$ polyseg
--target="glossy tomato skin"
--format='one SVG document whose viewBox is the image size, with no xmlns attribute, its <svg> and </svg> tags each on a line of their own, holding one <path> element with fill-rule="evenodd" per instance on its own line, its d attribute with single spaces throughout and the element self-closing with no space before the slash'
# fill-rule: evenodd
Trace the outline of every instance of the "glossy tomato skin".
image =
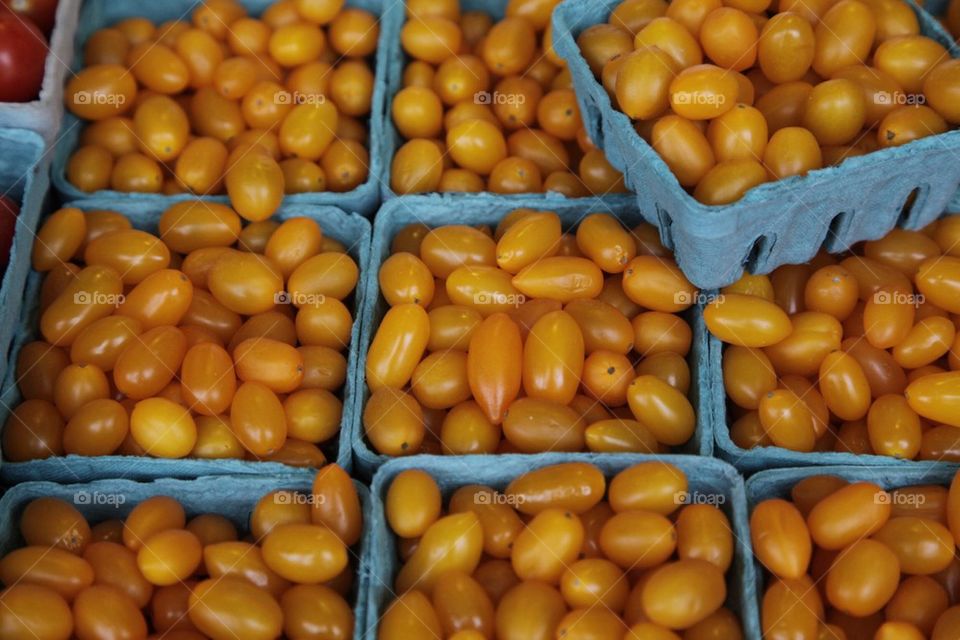
<svg viewBox="0 0 960 640">
<path fill-rule="evenodd" d="M 30 102 L 38 97 L 44 74 L 44 67 L 47 51 L 47 41 L 43 34 L 31 21 L 25 20 L 4 8 L 0 12 L 0 70 L 0 102 Z"/>
</svg>

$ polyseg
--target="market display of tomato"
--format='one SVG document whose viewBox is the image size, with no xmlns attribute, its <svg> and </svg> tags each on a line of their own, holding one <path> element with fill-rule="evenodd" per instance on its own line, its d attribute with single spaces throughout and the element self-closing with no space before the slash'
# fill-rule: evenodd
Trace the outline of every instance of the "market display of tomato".
<svg viewBox="0 0 960 640">
<path fill-rule="evenodd" d="M 362 526 L 359 497 L 346 471 L 333 464 L 319 471 L 309 494 L 281 488 L 258 499 L 247 522 L 239 523 L 215 513 L 188 514 L 182 504 L 170 496 L 156 495 L 132 506 L 125 518 L 90 523 L 71 503 L 52 497 L 37 498 L 25 506 L 18 522 L 24 545 L 0 557 L 0 637 L 46 640 L 82 640 L 168 638 L 172 640 L 224 639 L 269 640 L 280 637 L 346 640 L 353 637 L 354 615 L 352 604 L 357 566 L 350 548 L 358 542 L 358 535 L 344 535 L 343 524 L 358 532 Z M 336 519 L 314 507 L 330 501 L 348 506 Z M 108 496 L 123 506 L 124 494 Z M 248 529 L 249 536 L 238 530 L 237 523 Z"/>
<path fill-rule="evenodd" d="M 130 220 L 117 212 L 64 208 L 51 215 L 38 231 L 33 250 L 33 269 L 43 274 L 37 339 L 22 346 L 13 365 L 22 401 L 13 407 L 2 432 L 4 459 L 19 462 L 73 454 L 87 456 L 132 455 L 178 458 L 271 460 L 297 466 L 322 467 L 340 430 L 344 402 L 338 393 L 345 383 L 352 324 L 353 293 L 360 270 L 343 245 L 327 235 L 314 219 L 299 216 L 244 224 L 235 210 L 225 205 L 201 201 L 183 201 L 170 206 L 159 219 L 156 233 L 133 228 Z"/>
<path fill-rule="evenodd" d="M 613 9 L 607 22 L 585 28 L 576 39 L 584 58 L 620 110 L 635 121 L 636 131 L 659 155 L 681 185 L 699 202 L 715 206 L 733 203 L 756 186 L 842 163 L 846 159 L 942 133 L 960 123 L 957 97 L 960 93 L 960 65 L 938 41 L 921 34 L 917 16 L 905 0 L 848 0 L 801 3 L 794 2 L 693 0 L 626 0 Z"/>
<path fill-rule="evenodd" d="M 260 17 L 249 16 L 245 6 L 234 0 L 207 0 L 183 18 L 156 25 L 144 18 L 130 18 L 91 34 L 84 47 L 84 68 L 67 83 L 65 99 L 70 112 L 89 122 L 67 166 L 67 179 L 82 192 L 110 189 L 128 192 L 207 195 L 227 193 L 240 216 L 249 221 L 263 221 L 275 212 L 284 194 L 325 191 L 349 192 L 367 180 L 369 172 L 368 129 L 374 81 L 371 59 L 379 38 L 379 18 L 365 10 L 347 6 L 341 1 L 312 3 L 281 0 L 269 6 Z"/>
<path fill-rule="evenodd" d="M 836 476 L 812 474 L 792 486 L 788 497 L 763 500 L 754 507 L 750 520 L 752 548 L 767 577 L 761 605 L 761 624 L 764 638 L 914 640 L 948 640 L 956 637 L 960 612 L 957 600 L 958 562 L 956 552 L 960 520 L 960 475 L 956 476 L 949 488 L 934 484 L 907 486 L 886 490 L 872 482 L 846 480 Z"/>
<path fill-rule="evenodd" d="M 659 453 L 688 442 L 696 429 L 696 415 L 688 395 L 691 375 L 687 360 L 692 340 L 692 327 L 680 313 L 692 305 L 696 293 L 647 224 L 628 230 L 612 214 L 590 213 L 566 233 L 556 212 L 518 209 L 506 214 L 495 228 L 451 225 L 432 228 L 416 223 L 399 231 L 379 272 L 380 292 L 389 307 L 376 329 L 366 360 L 366 383 L 371 393 L 363 412 L 364 435 L 377 453 L 393 456 L 427 453 L 457 454 L 562 451 L 631 452 Z"/>
<path fill-rule="evenodd" d="M 0 5 L 0 102 L 29 102 L 38 99 L 44 76 L 44 67 L 48 51 L 47 39 L 38 27 L 30 19 L 16 14 L 4 5 Z"/>
<path fill-rule="evenodd" d="M 727 574 L 733 561 L 734 538 L 728 516 L 714 504 L 684 504 L 688 489 L 687 474 L 668 462 L 650 461 L 627 467 L 607 481 L 602 471 L 587 462 L 572 462 L 537 468 L 511 480 L 503 489 L 461 481 L 444 504 L 439 486 L 428 472 L 417 469 L 400 471 L 391 481 L 384 500 L 386 521 L 397 538 L 401 569 L 393 578 L 393 599 L 380 614 L 378 640 L 425 638 L 524 640 L 583 638 L 638 640 L 685 638 L 716 638 L 739 640 L 744 637 L 737 615 L 727 608 Z"/>
<path fill-rule="evenodd" d="M 723 357 L 723 381 L 728 401 L 731 439 L 741 448 L 776 446 L 802 452 L 832 451 L 880 455 L 903 459 L 960 461 L 960 338 L 957 334 L 960 293 L 960 260 L 956 249 L 960 231 L 960 218 L 947 216 L 920 231 L 895 230 L 879 240 L 865 242 L 849 253 L 833 256 L 821 252 L 810 264 L 782 266 L 769 275 L 747 275 L 723 291 L 704 309 L 707 328 L 726 345 Z"/>
<path fill-rule="evenodd" d="M 512 0 L 506 3 L 505 17 L 497 22 L 485 11 L 463 11 L 458 0 L 406 2 L 406 20 L 400 35 L 402 47 L 408 57 L 399 91 L 393 96 L 390 116 L 403 142 L 392 159 L 390 189 L 399 194 L 430 192 L 487 192 L 504 193 L 557 192 L 569 197 L 625 192 L 623 176 L 608 163 L 605 156 L 587 137 L 566 63 L 553 52 L 550 18 L 559 0 Z"/>
</svg>

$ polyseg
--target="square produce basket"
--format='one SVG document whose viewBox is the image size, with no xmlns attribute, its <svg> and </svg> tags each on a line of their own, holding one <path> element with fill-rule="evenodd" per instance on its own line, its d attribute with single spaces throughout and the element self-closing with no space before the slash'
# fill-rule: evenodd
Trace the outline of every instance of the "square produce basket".
<svg viewBox="0 0 960 640">
<path fill-rule="evenodd" d="M 485 456 L 468 456 L 457 458 L 426 456 L 396 460 L 384 465 L 378 472 L 371 487 L 372 516 L 368 523 L 371 528 L 368 559 L 369 570 L 365 632 L 369 638 L 375 637 L 379 621 L 385 609 L 395 596 L 393 589 L 394 579 L 400 568 L 396 537 L 390 529 L 384 514 L 385 495 L 394 477 L 401 472 L 410 469 L 422 469 L 437 481 L 445 500 L 458 488 L 468 484 L 484 484 L 501 491 L 515 478 L 529 471 L 556 464 L 572 462 L 587 462 L 600 468 L 608 480 L 622 470 L 642 462 L 658 460 L 676 465 L 687 475 L 690 493 L 712 494 L 722 497 L 717 503 L 730 521 L 735 541 L 734 560 L 728 572 L 728 596 L 726 605 L 739 617 L 747 640 L 760 640 L 758 604 L 748 525 L 748 515 L 742 478 L 732 467 L 718 460 L 693 456 L 675 455 L 660 456 L 632 454 L 572 454 L 550 453 L 531 456 L 505 455 L 492 465 Z"/>
<path fill-rule="evenodd" d="M 554 42 L 557 53 L 567 61 L 590 137 L 606 152 L 611 165 L 624 172 L 627 186 L 637 194 L 639 209 L 656 218 L 664 244 L 674 250 L 679 264 L 692 282 L 704 289 L 720 288 L 738 279 L 745 269 L 752 273 L 768 273 L 779 265 L 806 262 L 825 244 L 829 252 L 844 250 L 859 241 L 880 238 L 896 225 L 916 230 L 935 220 L 950 203 L 960 182 L 960 130 L 954 130 L 904 145 L 848 159 L 840 165 L 756 187 L 738 201 L 724 206 L 704 206 L 686 192 L 653 148 L 637 134 L 630 119 L 617 108 L 591 72 L 575 40 L 586 27 L 604 22 L 621 0 L 566 0 L 554 11 Z M 930 15 L 911 4 L 920 21 L 922 33 L 948 47 L 952 41 Z"/>
<path fill-rule="evenodd" d="M 90 521 L 95 522 L 126 517 L 137 504 L 157 495 L 173 497 L 184 506 L 188 519 L 201 514 L 217 514 L 228 518 L 240 532 L 248 532 L 251 513 L 259 499 L 270 492 L 282 489 L 310 492 L 313 478 L 310 472 L 259 476 L 232 476 L 204 477 L 193 480 L 160 479 L 146 484 L 118 479 L 102 480 L 81 484 L 58 484 L 51 482 L 29 482 L 15 486 L 6 492 L 0 502 L 0 557 L 24 545 L 19 529 L 20 514 L 30 501 L 43 497 L 59 498 L 73 505 Z M 367 577 L 366 563 L 369 552 L 369 524 L 373 518 L 370 494 L 365 486 L 354 482 L 362 505 L 365 530 L 362 540 L 349 552 L 355 557 L 357 575 L 353 592 L 355 627 L 354 640 L 363 640 L 362 629 L 366 611 Z"/>
<path fill-rule="evenodd" d="M 36 100 L 25 103 L 0 103 L 0 127 L 27 129 L 41 134 L 48 144 L 60 144 L 60 128 L 64 114 L 63 94 L 65 81 L 72 73 L 71 68 L 74 54 L 73 41 L 77 26 L 81 2 L 74 0 L 64 0 L 59 3 L 56 13 L 54 27 L 50 35 L 48 45 L 49 51 L 44 64 L 44 76 L 39 95 Z"/>
<path fill-rule="evenodd" d="M 49 191 L 50 180 L 48 170 L 49 162 L 45 152 L 45 142 L 39 134 L 26 129 L 0 129 L 0 195 L 4 195 L 20 205 L 20 213 L 8 232 L 13 235 L 7 264 L 0 287 L 0 311 L 3 315 L 0 319 L 0 377 L 4 376 L 10 361 L 9 353 L 24 300 L 24 288 L 30 269 L 30 256 L 39 219 Z"/>
<path fill-rule="evenodd" d="M 385 15 L 392 13 L 385 21 L 397 24 L 397 36 L 387 43 L 390 48 L 386 80 L 387 96 L 384 104 L 383 119 L 384 148 L 380 179 L 382 200 L 386 201 L 400 196 L 391 189 L 391 173 L 393 158 L 396 152 L 405 142 L 393 123 L 391 112 L 394 98 L 403 87 L 403 72 L 410 59 L 403 49 L 398 35 L 406 20 L 403 3 L 395 2 L 385 10 Z M 480 11 L 488 14 L 496 21 L 504 18 L 509 0 L 459 0 L 460 7 L 463 12 Z M 498 197 L 511 198 L 515 197 L 530 198 L 537 194 L 491 194 Z M 540 197 L 566 199 L 559 193 L 551 192 Z M 587 112 L 581 109 L 585 127 L 590 131 Z"/>
<path fill-rule="evenodd" d="M 190 478 L 211 475 L 238 474 L 280 474 L 293 472 L 295 468 L 279 463 L 231 459 L 209 460 L 186 458 L 174 460 L 148 457 L 114 455 L 94 457 L 68 455 L 26 462 L 0 462 L 0 480 L 10 483 L 38 480 L 73 483 L 108 478 L 125 478 L 135 480 L 147 480 L 159 478 Z M 370 223 L 359 215 L 349 214 L 330 206 L 285 204 L 275 216 L 280 219 L 296 216 L 306 216 L 318 222 L 326 234 L 347 245 L 349 254 L 359 265 L 362 275 L 369 260 Z M 354 411 L 359 362 L 356 346 L 360 339 L 360 315 L 365 295 L 365 283 L 362 276 L 353 295 L 354 322 L 351 333 L 351 347 L 347 356 L 347 373 L 343 391 L 343 412 L 340 435 L 324 449 L 330 462 L 336 462 L 350 472 L 352 466 L 350 435 L 353 431 L 349 425 L 356 421 Z M 42 276 L 31 270 L 23 298 L 25 306 L 18 320 L 8 319 L 16 334 L 8 362 L 15 364 L 9 367 L 0 390 L 0 425 L 6 421 L 10 413 L 21 401 L 15 369 L 16 358 L 23 345 L 36 339 Z M 121 200 L 99 198 L 69 204 L 85 211 L 116 210 L 130 218 L 135 228 L 155 231 L 160 216 L 170 203 L 156 200 L 128 197 Z M 29 270 L 29 258 L 23 258 L 23 270 Z M 29 256 L 32 237 L 24 255 Z"/>
<path fill-rule="evenodd" d="M 423 223 L 432 227 L 454 224 L 476 225 L 487 224 L 496 225 L 504 215 L 516 208 L 556 211 L 567 229 L 592 212 L 610 213 L 630 227 L 644 221 L 636 209 L 631 196 L 613 196 L 573 199 L 561 197 L 523 196 L 501 197 L 484 194 L 461 195 L 455 196 L 434 194 L 423 196 L 405 196 L 388 200 L 379 211 L 375 222 L 370 261 L 363 276 L 365 280 L 359 352 L 357 391 L 352 423 L 355 460 L 358 472 L 365 477 L 372 476 L 377 467 L 389 461 L 391 457 L 375 453 L 366 442 L 362 422 L 363 409 L 370 394 L 363 379 L 367 352 L 387 308 L 386 302 L 381 298 L 378 276 L 380 266 L 389 257 L 392 238 L 404 227 L 413 223 Z M 707 333 L 700 306 L 695 306 L 688 311 L 686 317 L 693 330 L 693 341 L 688 360 L 691 371 L 691 386 L 689 396 L 698 416 L 695 433 L 689 442 L 681 447 L 679 452 L 707 456 L 712 455 L 713 447 L 712 423 L 707 419 L 707 408 L 710 404 L 705 376 L 707 360 Z"/>
<path fill-rule="evenodd" d="M 371 216 L 380 202 L 380 188 L 378 182 L 384 157 L 383 106 L 385 98 L 389 43 L 399 39 L 399 31 L 402 20 L 402 7 L 399 15 L 387 11 L 392 3 L 382 0 L 349 0 L 348 5 L 369 11 L 380 17 L 380 31 L 374 66 L 374 89 L 368 124 L 369 175 L 366 181 L 354 190 L 346 193 L 322 192 L 289 195 L 284 197 L 284 203 L 335 206 L 348 212 Z M 83 4 L 74 45 L 75 70 L 82 68 L 84 46 L 88 38 L 99 29 L 110 26 L 123 19 L 136 16 L 145 17 L 159 24 L 168 20 L 190 20 L 191 14 L 201 3 L 196 0 L 155 0 L 151 2 L 139 2 L 131 0 L 86 0 Z M 53 164 L 53 183 L 65 201 L 93 197 L 124 197 L 130 194 L 113 191 L 103 191 L 92 194 L 82 192 L 71 184 L 66 176 L 66 168 L 70 157 L 78 146 L 85 123 L 68 112 L 61 132 Z M 197 197 L 190 194 L 167 196 L 160 194 L 138 194 L 138 198 L 168 203 Z M 254 15 L 259 15 L 276 0 L 242 0 L 241 4 Z M 228 202 L 226 194 L 207 197 L 215 202 Z M 80 4 L 73 0 L 61 4 Z"/>
<path fill-rule="evenodd" d="M 878 466 L 866 466 L 853 468 L 845 466 L 828 466 L 804 468 L 788 468 L 764 471 L 752 476 L 746 483 L 746 494 L 749 512 L 752 512 L 759 502 L 769 499 L 778 498 L 789 500 L 792 487 L 800 481 L 811 476 L 826 475 L 839 477 L 850 482 L 871 482 L 887 490 L 922 484 L 933 484 L 949 486 L 960 466 L 956 465 L 942 465 L 937 468 L 929 468 Z M 754 560 L 752 575 L 757 581 L 751 592 L 761 599 L 763 592 L 764 569 L 758 560 Z M 759 598 L 755 606 L 759 609 Z"/>
</svg>

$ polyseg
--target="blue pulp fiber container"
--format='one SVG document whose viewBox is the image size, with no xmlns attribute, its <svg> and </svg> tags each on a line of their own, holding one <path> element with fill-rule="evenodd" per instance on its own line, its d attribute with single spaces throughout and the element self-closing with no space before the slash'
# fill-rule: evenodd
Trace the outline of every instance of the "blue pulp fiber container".
<svg viewBox="0 0 960 640">
<path fill-rule="evenodd" d="M 235 459 L 206 460 L 185 458 L 175 460 L 135 456 L 108 456 L 92 457 L 69 455 L 26 462 L 3 462 L 0 466 L 0 480 L 10 483 L 38 480 L 72 483 L 108 478 L 125 478 L 135 480 L 147 480 L 157 478 L 190 478 L 208 475 L 235 474 L 280 474 L 292 472 L 293 468 L 280 463 L 250 461 Z M 316 220 L 326 234 L 349 247 L 349 253 L 360 267 L 362 275 L 369 260 L 370 222 L 357 214 L 346 214 L 335 207 L 291 203 L 283 206 L 275 217 L 282 219 L 297 216 L 305 216 Z M 136 228 L 155 232 L 158 219 L 169 203 L 127 195 L 125 199 L 96 198 L 69 204 L 86 211 L 99 210 L 117 210 L 130 218 Z M 347 354 L 348 370 L 342 394 L 343 408 L 341 432 L 333 448 L 324 447 L 329 459 L 336 462 L 349 471 L 352 467 L 349 425 L 356 421 L 354 414 L 359 361 L 357 348 L 351 348 Z M 31 271 L 23 298 L 27 305 L 19 321 L 9 320 L 17 332 L 8 362 L 15 363 L 21 346 L 38 338 L 39 293 L 43 278 L 41 274 Z M 10 413 L 21 401 L 14 365 L 8 368 L 0 393 L 0 425 L 6 421 Z M 353 313 L 358 319 L 365 295 L 365 281 L 361 278 L 354 294 Z M 351 345 L 356 345 L 360 338 L 360 323 L 355 319 L 351 335 Z M 24 258 L 25 268 L 29 270 L 29 260 Z"/>
<path fill-rule="evenodd" d="M 5 195 L 20 205 L 9 256 L 9 263 L 2 277 L 0 288 L 0 376 L 4 376 L 9 362 L 8 354 L 13 340 L 24 299 L 24 289 L 30 268 L 30 256 L 39 218 L 49 191 L 49 156 L 45 154 L 45 142 L 39 134 L 29 130 L 0 128 L 0 194 Z"/>
<path fill-rule="evenodd" d="M 364 276 L 366 280 L 364 305 L 362 310 L 361 337 L 358 347 L 361 355 L 357 370 L 360 376 L 364 375 L 367 351 L 388 307 L 380 295 L 378 273 L 382 263 L 390 254 L 391 240 L 402 228 L 412 223 L 423 223 L 433 227 L 455 224 L 489 224 L 494 226 L 509 212 L 517 208 L 555 211 L 568 229 L 590 213 L 599 212 L 613 214 L 631 228 L 642 221 L 630 195 L 574 199 L 559 197 L 526 196 L 499 197 L 483 194 L 450 196 L 434 194 L 422 196 L 405 196 L 389 200 L 381 208 L 375 220 L 373 245 L 370 262 Z M 694 308 L 685 316 L 693 330 L 693 343 L 689 357 L 692 383 L 689 396 L 698 416 L 696 431 L 690 441 L 678 449 L 678 453 L 687 453 L 710 456 L 713 450 L 712 423 L 708 420 L 705 408 L 710 404 L 703 374 L 706 370 L 707 350 L 707 333 L 700 308 Z M 361 378 L 358 382 L 352 434 L 357 471 L 365 477 L 372 475 L 376 468 L 392 458 L 372 451 L 365 439 L 361 416 L 370 392 Z"/>
<path fill-rule="evenodd" d="M 217 514 L 229 518 L 240 532 L 248 532 L 250 516 L 254 507 L 261 497 L 273 491 L 283 489 L 310 493 L 313 477 L 309 472 L 258 476 L 226 476 L 204 477 L 193 480 L 160 479 L 146 483 L 119 479 L 101 480 L 83 484 L 59 484 L 39 481 L 20 484 L 8 490 L 0 501 L 0 557 L 25 545 L 19 530 L 20 515 L 30 501 L 43 497 L 59 498 L 72 504 L 92 523 L 125 518 L 136 505 L 154 496 L 168 496 L 176 499 L 184 506 L 188 519 L 203 514 Z M 355 640 L 363 640 L 361 631 L 366 612 L 367 576 L 367 557 L 369 553 L 369 524 L 374 520 L 369 491 L 362 484 L 355 482 L 362 505 L 365 530 L 362 540 L 349 552 L 357 569 L 357 578 L 354 589 Z"/>
<path fill-rule="evenodd" d="M 746 474 L 778 467 L 800 467 L 816 465 L 887 466 L 903 469 L 914 469 L 930 471 L 944 466 L 944 462 L 907 460 L 878 455 L 860 455 L 848 452 L 813 452 L 805 453 L 774 446 L 749 449 L 740 448 L 731 438 L 729 429 L 731 422 L 728 414 L 722 368 L 723 343 L 708 332 L 708 352 L 706 372 L 708 392 L 710 421 L 713 427 L 718 455 Z"/>
<path fill-rule="evenodd" d="M 848 159 L 843 164 L 754 188 L 741 200 L 725 206 L 704 206 L 686 192 L 654 149 L 638 135 L 630 119 L 617 108 L 591 72 L 574 39 L 588 26 L 606 22 L 611 11 L 621 0 L 566 0 L 553 12 L 555 51 L 567 61 L 590 137 L 605 152 L 612 165 L 625 173 L 627 187 L 636 193 L 641 211 L 656 216 L 663 243 L 674 249 L 679 264 L 692 282 L 703 289 L 719 288 L 737 280 L 745 269 L 752 273 L 768 273 L 779 265 L 806 262 L 825 244 L 830 252 L 844 251 L 858 241 L 880 238 L 896 225 L 916 230 L 933 221 L 944 211 L 960 185 L 960 131 L 955 130 L 898 147 Z M 925 34 L 948 46 L 951 41 L 929 15 L 912 4 Z M 904 206 L 915 193 L 916 199 L 910 207 Z"/>
<path fill-rule="evenodd" d="M 46 142 L 52 144 L 59 144 L 58 132 L 64 115 L 63 90 L 66 79 L 71 73 L 71 66 L 74 52 L 72 44 L 77 26 L 81 2 L 67 0 L 59 3 L 56 13 L 54 28 L 49 38 L 47 55 L 44 66 L 44 76 L 40 92 L 36 100 L 23 103 L 9 102 L 0 104 L 0 127 L 27 129 L 41 134 Z"/>
<path fill-rule="evenodd" d="M 388 43 L 391 49 L 387 74 L 387 97 L 384 107 L 383 129 L 384 133 L 384 161 L 382 165 L 382 200 L 386 201 L 399 196 L 391 188 L 391 170 L 393 158 L 396 152 L 406 141 L 398 132 L 392 120 L 391 111 L 394 97 L 403 87 L 403 71 L 410 59 L 403 50 L 398 36 Z M 462 12 L 481 11 L 488 14 L 496 21 L 501 20 L 505 15 L 507 0 L 461 0 L 460 5 Z M 397 14 L 390 18 L 391 23 L 398 19 L 401 29 L 405 20 L 403 2 L 390 5 L 385 12 Z M 540 197 L 567 199 L 559 193 L 551 192 Z M 529 198 L 532 194 L 508 195 L 497 194 L 498 197 L 520 197 Z"/>
<path fill-rule="evenodd" d="M 406 469 L 421 469 L 430 474 L 441 488 L 445 501 L 457 488 L 469 484 L 481 484 L 502 490 L 515 478 L 531 470 L 562 463 L 575 462 L 591 463 L 603 471 L 608 480 L 622 470 L 642 462 L 660 460 L 674 464 L 688 476 L 690 494 L 706 494 L 717 497 L 716 503 L 729 518 L 736 543 L 733 563 L 727 573 L 728 595 L 726 604 L 741 620 L 747 640 L 760 640 L 759 620 L 756 587 L 743 479 L 732 467 L 716 459 L 679 455 L 660 456 L 632 454 L 576 454 L 551 453 L 528 456 L 514 455 L 499 456 L 496 464 L 490 464 L 488 456 L 467 456 L 456 458 L 440 456 L 422 456 L 394 460 L 380 468 L 371 485 L 372 518 L 367 521 L 372 530 L 369 542 L 369 569 L 366 620 L 366 637 L 375 637 L 380 617 L 395 597 L 393 589 L 394 579 L 401 566 L 395 538 L 384 516 L 384 504 L 386 493 L 394 477 Z"/>
<path fill-rule="evenodd" d="M 352 191 L 343 193 L 321 192 L 289 195 L 284 198 L 285 203 L 336 206 L 348 212 L 371 216 L 380 202 L 380 187 L 378 181 L 384 159 L 383 144 L 384 137 L 382 114 L 385 99 L 388 43 L 398 39 L 402 15 L 391 14 L 384 9 L 389 3 L 384 0 L 350 0 L 346 5 L 363 9 L 380 16 L 380 31 L 374 69 L 375 81 L 370 114 L 368 118 L 368 147 L 370 162 L 368 180 Z M 90 35 L 123 19 L 136 16 L 146 17 L 158 24 L 168 20 L 189 20 L 193 10 L 201 4 L 195 0 L 154 0 L 150 2 L 138 2 L 130 0 L 85 0 L 75 40 L 75 69 L 82 69 L 83 47 Z M 84 193 L 71 184 L 66 178 L 66 168 L 70 157 L 79 145 L 80 137 L 87 123 L 68 113 L 61 132 L 53 165 L 53 179 L 55 187 L 65 200 L 81 199 L 92 196 L 125 197 L 129 194 L 112 191 L 104 191 L 93 194 Z M 189 194 L 166 196 L 159 194 L 138 194 L 137 197 L 168 204 L 174 201 L 195 198 Z M 242 0 L 241 4 L 254 15 L 262 13 L 275 0 Z M 212 201 L 227 202 L 227 195 L 209 196 Z"/>
<path fill-rule="evenodd" d="M 895 466 L 869 466 L 853 467 L 830 465 L 817 467 L 775 469 L 757 473 L 746 481 L 746 493 L 750 513 L 763 500 L 777 498 L 790 500 L 790 491 L 795 484 L 810 476 L 825 475 L 836 476 L 851 482 L 871 482 L 887 490 L 922 484 L 935 484 L 949 486 L 960 466 L 956 465 L 942 465 L 936 468 L 926 468 Z M 754 559 L 752 575 L 757 581 L 751 592 L 757 595 L 758 600 L 754 607 L 759 609 L 759 600 L 764 592 L 763 583 L 765 569 Z"/>
</svg>

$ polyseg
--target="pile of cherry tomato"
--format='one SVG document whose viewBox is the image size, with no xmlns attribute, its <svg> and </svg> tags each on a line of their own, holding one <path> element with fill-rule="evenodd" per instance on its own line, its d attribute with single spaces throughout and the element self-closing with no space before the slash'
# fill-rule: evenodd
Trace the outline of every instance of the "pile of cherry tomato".
<svg viewBox="0 0 960 640">
<path fill-rule="evenodd" d="M 406 3 L 407 20 L 401 32 L 402 47 L 410 58 L 403 74 L 403 87 L 393 98 L 391 116 L 400 135 L 406 140 L 393 157 L 390 187 L 397 193 L 436 192 L 477 192 L 514 193 L 555 191 L 570 197 L 625 191 L 622 174 L 615 170 L 586 136 L 566 63 L 553 52 L 550 19 L 557 0 L 508 0 L 503 20 L 496 22 L 484 11 L 461 12 L 459 0 L 411 0 Z"/>
<path fill-rule="evenodd" d="M 453 454 L 564 451 L 661 452 L 686 443 L 694 433 L 697 417 L 687 396 L 691 375 L 686 359 L 692 340 L 691 326 L 679 313 L 692 305 L 696 292 L 646 223 L 628 231 L 613 215 L 598 213 L 586 215 L 575 230 L 564 232 L 556 212 L 518 209 L 507 214 L 496 227 L 410 225 L 399 232 L 379 272 L 380 292 L 388 305 L 366 357 L 366 381 L 371 393 L 362 416 L 366 437 L 378 453 L 395 456 L 425 452 Z"/>
<path fill-rule="evenodd" d="M 905 0 L 789 0 L 772 6 L 768 0 L 627 0 L 612 10 L 608 23 L 591 26 L 578 35 L 578 44 L 588 64 L 620 109 L 636 122 L 636 130 L 662 158 L 681 185 L 703 204 L 720 205 L 737 201 L 752 187 L 840 163 L 845 159 L 942 133 L 960 122 L 960 65 L 937 40 L 921 35 L 917 16 Z"/>
<path fill-rule="evenodd" d="M 257 220 L 271 216 L 285 193 L 352 190 L 367 179 L 369 159 L 365 119 L 370 114 L 374 77 L 369 58 L 376 49 L 379 35 L 378 17 L 366 11 L 344 6 L 344 0 L 277 0 L 256 19 L 237 0 L 207 0 L 184 19 L 156 25 L 144 18 L 130 18 L 94 33 L 85 44 L 84 67 L 67 85 L 65 99 L 69 110 L 89 123 L 68 165 L 67 178 L 83 192 L 111 189 L 125 192 L 217 194 L 227 192 L 238 212 L 246 219 Z"/>
<path fill-rule="evenodd" d="M 637 464 L 617 473 L 608 484 L 602 471 L 589 463 L 573 462 L 539 468 L 516 478 L 501 492 L 486 485 L 463 485 L 451 494 L 444 514 L 440 488 L 429 474 L 420 470 L 403 471 L 394 478 L 386 494 L 385 511 L 390 528 L 397 536 L 402 565 L 393 585 L 397 598 L 381 613 L 378 640 L 425 638 L 523 640 L 616 638 L 626 640 L 672 640 L 743 639 L 740 621 L 724 604 L 727 599 L 726 575 L 734 555 L 734 537 L 726 514 L 714 504 L 683 504 L 678 496 L 688 495 L 687 475 L 670 463 L 656 461 Z"/>
<path fill-rule="evenodd" d="M 52 497 L 34 499 L 23 511 L 19 523 L 25 545 L 0 557 L 0 637 L 45 640 L 82 640 L 166 638 L 170 640 L 272 640 L 278 637 L 347 640 L 353 637 L 354 615 L 348 600 L 354 588 L 355 568 L 349 548 L 359 541 L 363 525 L 360 501 L 350 476 L 334 464 L 318 472 L 310 494 L 281 489 L 261 497 L 250 514 L 248 535 L 241 538 L 233 522 L 222 515 L 207 513 L 188 518 L 183 505 L 172 497 L 159 495 L 135 505 L 126 517 L 91 524 L 71 503 Z"/>
<path fill-rule="evenodd" d="M 723 357 L 723 379 L 732 416 L 731 437 L 739 447 L 777 446 L 801 452 L 832 451 L 882 455 L 905 459 L 960 461 L 960 338 L 956 335 L 960 313 L 960 216 L 948 216 L 920 231 L 896 229 L 880 240 L 866 242 L 851 255 L 818 255 L 811 264 L 782 266 L 768 276 L 747 275 L 723 291 L 704 309 L 707 328 L 727 345 Z"/>
<path fill-rule="evenodd" d="M 3 452 L 8 461 L 25 461 L 63 455 L 146 455 L 164 458 L 242 458 L 279 461 L 298 466 L 320 467 L 326 460 L 319 446 L 339 435 L 343 402 L 336 394 L 346 380 L 346 357 L 353 322 L 350 299 L 358 279 L 358 267 L 341 244 L 325 235 L 316 221 L 306 217 L 261 221 L 242 227 L 240 216 L 228 206 L 199 200 L 174 204 L 160 217 L 158 235 L 133 228 L 121 213 L 67 208 L 53 213 L 38 232 L 33 251 L 33 268 L 43 274 L 37 340 L 24 345 L 17 356 L 16 377 L 23 401 L 13 409 L 3 431 Z"/>
<path fill-rule="evenodd" d="M 960 564 L 955 554 L 960 535 L 960 475 L 955 477 L 949 489 L 938 485 L 914 485 L 887 491 L 873 482 L 850 482 L 831 475 L 811 475 L 793 486 L 788 499 L 764 499 L 754 508 L 749 525 L 754 552 L 768 576 L 762 599 L 761 621 L 765 638 L 802 638 L 828 640 L 953 640 L 960 629 Z"/>
</svg>

